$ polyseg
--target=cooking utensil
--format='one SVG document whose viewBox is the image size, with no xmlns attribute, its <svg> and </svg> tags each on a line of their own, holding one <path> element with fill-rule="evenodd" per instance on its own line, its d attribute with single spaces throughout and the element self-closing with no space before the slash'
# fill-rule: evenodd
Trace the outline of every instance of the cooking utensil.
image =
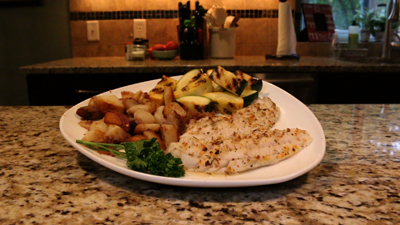
<svg viewBox="0 0 400 225">
<path fill-rule="evenodd" d="M 230 25 L 230 27 L 236 27 L 237 25 L 237 23 L 241 16 L 241 14 L 237 13 L 239 14 L 236 14 L 233 20 Z"/>
<path fill-rule="evenodd" d="M 215 19 L 213 15 L 212 16 L 214 9 L 215 8 L 210 8 L 207 12 L 205 16 L 205 18 L 207 26 L 211 28 L 212 27 L 214 27 L 215 23 Z"/>
<path fill-rule="evenodd" d="M 224 28 L 228 28 L 232 25 L 231 24 L 233 21 L 235 17 L 233 16 L 227 16 L 225 21 L 224 24 Z"/>
<path fill-rule="evenodd" d="M 216 23 L 216 26 L 219 27 L 223 27 L 226 19 L 227 17 L 227 13 L 225 9 L 221 7 L 218 7 L 214 9 L 214 15 Z"/>
</svg>

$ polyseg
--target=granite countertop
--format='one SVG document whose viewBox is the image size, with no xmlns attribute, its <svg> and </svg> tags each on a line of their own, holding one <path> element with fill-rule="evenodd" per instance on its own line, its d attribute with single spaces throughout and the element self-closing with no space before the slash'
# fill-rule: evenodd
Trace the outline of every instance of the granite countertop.
<svg viewBox="0 0 400 225">
<path fill-rule="evenodd" d="M 32 106 L 0 107 L 0 188 L 1 192 L 0 211 L 0 224 L 208 224 L 395 224 L 400 224 L 400 105 L 376 105 L 308 105 L 323 125 L 327 143 L 326 155 L 320 164 L 305 175 L 287 182 L 273 185 L 243 188 L 208 189 L 168 186 L 134 179 L 108 169 L 92 161 L 80 153 L 64 140 L 59 129 L 59 118 L 69 108 L 62 106 L 36 107 Z"/>
<path fill-rule="evenodd" d="M 266 60 L 264 56 L 237 56 L 233 59 L 220 59 L 192 60 L 190 61 L 177 59 L 164 61 L 157 60 L 135 61 L 126 61 L 124 57 L 99 57 L 77 58 L 71 58 L 33 65 L 24 66 L 20 68 L 21 72 L 28 74 L 61 74 L 84 73 L 175 73 L 182 74 L 191 69 L 198 68 L 209 69 L 219 65 L 231 71 L 240 70 L 248 73 L 267 72 L 288 72 L 292 73 L 299 72 L 316 73 L 339 72 L 345 72 L 349 73 L 356 72 L 400 72 L 400 61 L 392 60 L 391 63 L 383 63 L 378 59 L 365 59 L 364 61 L 355 59 L 346 61 L 327 57 L 320 57 L 304 56 L 297 60 Z"/>
</svg>

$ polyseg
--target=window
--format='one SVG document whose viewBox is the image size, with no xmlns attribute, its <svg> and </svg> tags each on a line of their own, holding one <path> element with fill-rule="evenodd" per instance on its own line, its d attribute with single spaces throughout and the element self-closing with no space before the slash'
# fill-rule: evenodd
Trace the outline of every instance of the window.
<svg viewBox="0 0 400 225">
<path fill-rule="evenodd" d="M 336 29 L 343 30 L 347 30 L 349 25 L 351 24 L 356 13 L 356 10 L 371 9 L 376 9 L 383 13 L 386 11 L 386 6 L 387 0 L 302 0 L 302 3 L 317 4 L 330 4 L 332 7 L 333 15 Z"/>
<path fill-rule="evenodd" d="M 386 5 L 388 0 L 301 0 L 302 3 L 315 4 L 328 4 L 332 6 L 333 18 L 335 25 L 335 30 L 338 34 L 341 42 L 347 42 L 348 27 L 352 22 L 358 10 L 362 10 L 375 9 L 379 13 L 386 16 Z"/>
</svg>

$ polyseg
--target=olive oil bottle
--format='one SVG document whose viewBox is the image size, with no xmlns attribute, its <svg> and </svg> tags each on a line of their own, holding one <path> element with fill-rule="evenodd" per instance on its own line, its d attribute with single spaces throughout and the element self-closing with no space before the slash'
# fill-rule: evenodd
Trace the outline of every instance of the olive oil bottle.
<svg viewBox="0 0 400 225">
<path fill-rule="evenodd" d="M 359 27 L 354 20 L 353 20 L 352 24 L 349 26 L 348 33 L 348 49 L 356 49 L 358 44 L 359 38 Z"/>
</svg>

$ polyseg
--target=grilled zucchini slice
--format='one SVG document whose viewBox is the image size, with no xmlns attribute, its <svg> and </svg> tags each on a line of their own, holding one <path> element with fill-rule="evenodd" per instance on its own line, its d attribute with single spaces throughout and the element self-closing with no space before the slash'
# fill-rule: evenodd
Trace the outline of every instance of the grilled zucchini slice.
<svg viewBox="0 0 400 225">
<path fill-rule="evenodd" d="M 191 117 L 211 111 L 211 101 L 209 98 L 202 96 L 184 96 L 177 99 L 176 100 L 187 112 L 190 118 Z"/>
<path fill-rule="evenodd" d="M 253 101 L 259 98 L 259 92 L 255 90 L 251 90 L 248 89 L 244 90 L 241 96 L 243 99 L 244 103 L 243 107 L 247 107 L 248 105 L 252 104 Z"/>
<path fill-rule="evenodd" d="M 213 81 L 212 82 L 213 88 L 213 92 L 223 92 L 226 90 L 224 88 Z"/>
<path fill-rule="evenodd" d="M 262 80 L 256 78 L 241 71 L 237 70 L 235 74 L 241 79 L 245 79 L 248 83 L 245 89 L 251 90 L 255 90 L 259 92 L 261 91 L 263 85 Z"/>
<path fill-rule="evenodd" d="M 177 99 L 183 96 L 192 95 L 202 95 L 213 90 L 212 80 L 205 74 L 200 70 L 199 69 L 195 69 L 188 72 L 180 78 L 175 87 L 174 93 L 175 99 Z"/>
<path fill-rule="evenodd" d="M 178 81 L 170 77 L 163 75 L 162 78 L 157 84 L 149 93 L 149 97 L 150 99 L 158 104 L 163 105 L 164 103 L 164 90 L 166 86 L 171 86 L 173 90 L 174 89 Z"/>
<path fill-rule="evenodd" d="M 226 90 L 238 96 L 240 96 L 243 91 L 246 87 L 248 82 L 244 79 L 242 79 L 233 73 L 229 71 L 226 70 L 220 66 L 217 66 L 211 73 L 209 76 L 213 81 L 222 87 Z"/>
<path fill-rule="evenodd" d="M 211 101 L 211 106 L 213 111 L 217 113 L 224 114 L 230 114 L 242 108 L 243 108 L 244 102 L 243 98 L 229 92 L 210 92 L 205 94 L 202 96 L 209 98 Z"/>
</svg>

